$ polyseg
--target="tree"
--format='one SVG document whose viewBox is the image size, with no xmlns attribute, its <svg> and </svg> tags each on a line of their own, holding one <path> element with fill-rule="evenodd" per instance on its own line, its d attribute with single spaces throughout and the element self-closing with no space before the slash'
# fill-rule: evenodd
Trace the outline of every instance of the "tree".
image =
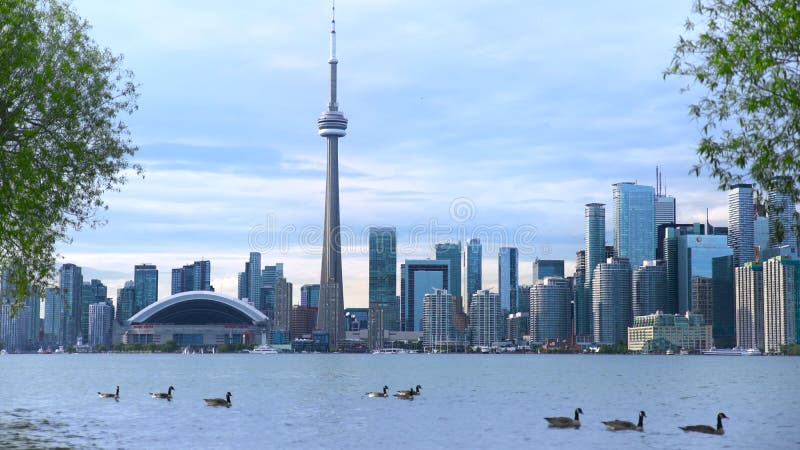
<svg viewBox="0 0 800 450">
<path fill-rule="evenodd" d="M 720 189 L 726 189 L 748 178 L 757 184 L 761 191 L 773 190 L 790 195 L 796 203 L 800 198 L 800 0 L 697 0 L 692 10 L 701 16 L 698 22 L 687 19 L 685 28 L 690 37 L 680 36 L 671 64 L 663 76 L 678 75 L 687 77 L 703 91 L 697 101 L 690 106 L 690 114 L 699 121 L 702 136 L 697 149 L 700 161 L 692 170 L 697 176 L 705 169 L 718 181 Z M 695 32 L 695 25 L 702 25 L 703 31 Z"/>
<path fill-rule="evenodd" d="M 7 271 L 7 284 L 15 287 L 14 304 L 17 309 L 31 286 L 40 296 L 44 287 L 55 275 L 56 243 L 69 242 L 68 231 L 103 225 L 96 213 L 106 207 L 101 195 L 108 190 L 116 190 L 124 183 L 128 172 L 141 173 L 141 167 L 128 161 L 137 149 L 131 142 L 129 131 L 119 116 L 131 114 L 136 108 L 136 87 L 132 80 L 132 73 L 121 68 L 122 58 L 97 45 L 88 35 L 89 26 L 63 0 L 16 0 L 0 2 L 0 199 L 0 266 Z"/>
</svg>

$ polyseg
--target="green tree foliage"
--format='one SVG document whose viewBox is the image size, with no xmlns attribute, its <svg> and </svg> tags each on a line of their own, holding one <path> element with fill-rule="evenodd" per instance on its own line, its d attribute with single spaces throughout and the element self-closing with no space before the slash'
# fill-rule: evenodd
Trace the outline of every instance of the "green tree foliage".
<svg viewBox="0 0 800 450">
<path fill-rule="evenodd" d="M 138 149 L 131 143 L 129 130 L 120 118 L 136 110 L 136 87 L 132 81 L 132 73 L 121 68 L 121 57 L 97 45 L 88 35 L 89 25 L 61 0 L 0 0 L 0 199 L 0 266 L 8 270 L 7 284 L 16 287 L 15 298 L 17 307 L 31 285 L 38 294 L 54 275 L 57 243 L 67 241 L 69 231 L 103 224 L 96 212 L 106 208 L 101 194 L 109 190 L 115 190 L 126 181 L 125 175 L 130 172 L 141 173 L 141 168 L 128 160 Z"/>
<path fill-rule="evenodd" d="M 690 106 L 690 114 L 698 120 L 702 135 L 697 151 L 700 161 L 693 170 L 698 176 L 704 169 L 718 181 L 720 189 L 726 189 L 749 178 L 764 191 L 772 189 L 791 194 L 796 203 L 800 198 L 800 0 L 697 0 L 692 10 L 700 16 L 696 20 L 688 19 L 685 26 L 687 35 L 679 38 L 672 61 L 664 75 L 678 75 L 688 77 L 692 82 L 686 89 L 699 86 L 699 99 Z"/>
</svg>

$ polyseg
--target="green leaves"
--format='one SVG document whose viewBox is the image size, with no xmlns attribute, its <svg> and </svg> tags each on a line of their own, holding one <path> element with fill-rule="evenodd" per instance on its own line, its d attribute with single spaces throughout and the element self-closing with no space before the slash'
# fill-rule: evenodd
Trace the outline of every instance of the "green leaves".
<svg viewBox="0 0 800 450">
<path fill-rule="evenodd" d="M 135 110 L 137 93 L 131 72 L 120 68 L 121 58 L 98 46 L 88 35 L 89 25 L 60 0 L 17 0 L 0 4 L 0 75 L 0 199 L 0 267 L 7 269 L 6 286 L 14 286 L 16 302 L 26 296 L 30 285 L 39 293 L 54 275 L 56 242 L 68 240 L 68 231 L 101 224 L 95 216 L 97 209 L 106 208 L 101 194 L 126 182 L 123 170 L 133 168 L 139 173 L 142 169 L 129 161 L 137 150 L 121 117 Z"/>
</svg>

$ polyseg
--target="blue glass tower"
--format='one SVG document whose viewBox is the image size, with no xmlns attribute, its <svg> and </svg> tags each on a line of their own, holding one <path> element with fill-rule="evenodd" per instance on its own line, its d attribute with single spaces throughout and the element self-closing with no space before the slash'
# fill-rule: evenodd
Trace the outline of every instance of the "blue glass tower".
<svg viewBox="0 0 800 450">
<path fill-rule="evenodd" d="M 639 267 L 643 261 L 655 259 L 656 244 L 655 229 L 655 191 L 653 187 L 626 182 L 613 184 L 614 218 L 614 242 L 615 256 L 629 259 L 631 267 Z"/>
</svg>

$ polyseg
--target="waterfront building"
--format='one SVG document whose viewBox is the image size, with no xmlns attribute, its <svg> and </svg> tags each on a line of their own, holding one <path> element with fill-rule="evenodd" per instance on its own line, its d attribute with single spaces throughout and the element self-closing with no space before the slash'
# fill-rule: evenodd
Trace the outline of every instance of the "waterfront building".
<svg viewBox="0 0 800 450">
<path fill-rule="evenodd" d="M 546 277 L 558 277 L 565 278 L 564 267 L 564 260 L 541 260 L 537 257 L 532 264 L 533 281 L 534 285 L 537 281 L 542 280 Z"/>
<path fill-rule="evenodd" d="M 585 258 L 586 250 L 580 250 L 576 252 L 576 262 L 574 278 L 575 323 L 575 331 L 577 339 L 582 342 L 593 340 L 593 332 L 592 305 L 591 292 L 587 284 L 587 274 L 585 270 L 586 263 Z"/>
<path fill-rule="evenodd" d="M 0 273 L 0 343 L 7 352 L 12 353 L 22 352 L 33 349 L 38 345 L 40 301 L 39 297 L 31 293 L 22 299 L 21 307 L 14 312 L 12 305 L 15 301 L 14 296 L 17 287 L 8 282 L 6 273 Z"/>
<path fill-rule="evenodd" d="M 502 337 L 501 330 L 503 317 L 502 315 L 500 298 L 497 293 L 493 293 L 487 290 L 480 290 L 473 294 L 470 303 L 469 310 L 471 341 L 472 345 L 489 347 L 494 343 L 499 341 Z"/>
<path fill-rule="evenodd" d="M 789 177 L 776 177 L 775 181 L 776 186 L 768 191 L 769 238 L 771 247 L 776 247 L 788 246 L 791 252 L 798 255 L 797 213 L 795 204 L 792 200 L 791 196 L 788 192 L 792 187 L 793 180 Z"/>
<path fill-rule="evenodd" d="M 209 291 L 213 290 L 210 283 L 210 261 L 206 260 L 201 260 L 179 268 L 172 268 L 171 291 L 171 296 L 181 292 L 196 291 Z"/>
<path fill-rule="evenodd" d="M 354 331 L 367 330 L 369 323 L 369 308 L 354 307 L 344 308 L 346 320 L 346 331 Z"/>
<path fill-rule="evenodd" d="M 545 277 L 544 279 L 537 281 L 531 290 L 530 327 L 531 343 L 542 344 L 551 339 L 560 341 L 572 339 L 572 292 L 570 281 L 562 277 Z"/>
<path fill-rule="evenodd" d="M 311 336 L 316 323 L 317 307 L 313 307 L 305 305 L 294 305 L 292 308 L 292 312 L 290 328 L 290 339 L 298 339 L 304 336 Z"/>
<path fill-rule="evenodd" d="M 59 270 L 60 288 L 60 295 L 61 299 L 64 303 L 63 308 L 64 317 L 63 324 L 63 340 L 57 344 L 67 346 L 76 344 L 78 338 L 81 334 L 82 303 L 83 283 L 82 271 L 80 267 L 70 263 L 62 265 Z"/>
<path fill-rule="evenodd" d="M 369 351 L 379 351 L 383 349 L 384 345 L 384 335 L 386 328 L 384 319 L 385 317 L 384 311 L 385 307 L 385 303 L 371 302 L 369 306 L 368 345 Z"/>
<path fill-rule="evenodd" d="M 44 341 L 46 345 L 55 346 L 64 345 L 65 341 L 65 336 L 66 314 L 65 305 L 58 288 L 45 288 L 44 319 Z"/>
<path fill-rule="evenodd" d="M 472 238 L 467 246 L 467 284 L 466 298 L 468 303 L 474 293 L 482 289 L 482 246 L 480 240 L 476 238 Z"/>
<path fill-rule="evenodd" d="M 400 318 L 403 331 L 422 331 L 424 295 L 432 292 L 436 289 L 447 289 L 449 282 L 450 261 L 433 260 L 407 260 L 401 266 L 401 299 Z"/>
<path fill-rule="evenodd" d="M 727 246 L 727 235 L 680 235 L 678 239 L 678 312 L 695 311 L 691 301 L 692 289 L 692 280 L 697 277 L 712 278 L 712 262 L 714 258 L 733 254 L 733 250 Z"/>
<path fill-rule="evenodd" d="M 317 308 L 319 303 L 319 292 L 320 288 L 319 284 L 306 284 L 301 286 L 300 306 L 307 306 Z"/>
<path fill-rule="evenodd" d="M 609 258 L 606 263 L 598 264 L 595 268 L 593 276 L 593 314 L 594 324 L 593 329 L 595 342 L 603 344 L 615 344 L 625 340 L 627 336 L 627 328 L 632 322 L 632 273 L 630 264 L 627 258 Z"/>
<path fill-rule="evenodd" d="M 736 268 L 747 262 L 754 261 L 754 221 L 753 188 L 751 184 L 737 184 L 732 187 L 728 194 L 728 224 L 727 245 L 733 249 L 733 261 Z"/>
<path fill-rule="evenodd" d="M 127 320 L 134 315 L 135 289 L 134 281 L 126 281 L 123 288 L 117 290 L 116 320 L 121 323 Z"/>
<path fill-rule="evenodd" d="M 734 347 L 736 343 L 735 322 L 735 301 L 734 286 L 733 255 L 712 258 L 712 329 L 715 346 L 719 348 L 729 348 Z"/>
<path fill-rule="evenodd" d="M 455 297 L 461 297 L 462 288 L 461 287 L 461 263 L 462 255 L 460 242 L 456 243 L 440 243 L 435 245 L 435 250 L 436 260 L 446 260 L 450 262 L 450 271 L 448 292 Z"/>
<path fill-rule="evenodd" d="M 380 309 L 383 315 L 381 319 L 386 330 L 400 331 L 400 312 L 396 302 L 397 267 L 396 246 L 396 227 L 370 227 L 369 232 L 369 301 L 370 308 L 373 303 L 379 303 L 383 305 Z"/>
<path fill-rule="evenodd" d="M 506 311 L 511 312 L 517 312 L 518 264 L 518 249 L 514 247 L 501 247 L 498 256 L 498 274 L 499 294 L 501 301 L 501 308 Z"/>
<path fill-rule="evenodd" d="M 112 345 L 112 326 L 114 314 L 114 308 L 105 302 L 92 303 L 88 307 L 88 312 L 89 322 L 87 343 L 96 349 L 99 345 L 103 345 L 106 349 L 110 349 Z"/>
<path fill-rule="evenodd" d="M 736 343 L 738 347 L 746 349 L 764 349 L 764 310 L 763 287 L 763 269 L 761 264 L 750 262 L 735 268 L 735 293 L 736 309 L 735 313 L 736 327 Z"/>
<path fill-rule="evenodd" d="M 639 267 L 644 260 L 654 260 L 656 244 L 655 239 L 656 228 L 655 223 L 655 192 L 653 187 L 640 185 L 628 182 L 621 182 L 613 185 L 614 219 L 614 242 L 615 256 L 628 258 L 632 267 Z"/>
<path fill-rule="evenodd" d="M 290 331 L 292 304 L 292 284 L 282 277 L 275 284 L 275 294 L 274 315 L 273 330 L 283 332 L 288 336 Z"/>
<path fill-rule="evenodd" d="M 702 315 L 706 324 L 711 325 L 713 331 L 713 278 L 707 277 L 696 276 L 692 278 L 692 311 L 693 313 Z"/>
<path fill-rule="evenodd" d="M 531 292 L 533 285 L 519 285 L 518 288 L 517 300 L 518 302 L 518 312 L 524 313 L 527 318 L 530 312 Z M 523 328 L 527 335 L 528 327 L 527 323 Z"/>
<path fill-rule="evenodd" d="M 158 271 L 156 266 L 152 264 L 141 264 L 135 266 L 134 271 L 135 299 L 133 312 L 134 314 L 158 300 Z"/>
<path fill-rule="evenodd" d="M 673 314 L 679 311 L 679 237 L 685 235 L 700 235 L 704 234 L 704 225 L 697 223 L 693 224 L 677 224 L 672 227 L 667 227 L 664 231 L 663 250 L 666 275 L 666 303 L 663 311 L 667 314 Z"/>
<path fill-rule="evenodd" d="M 705 324 L 702 316 L 688 312 L 683 315 L 676 315 L 664 314 L 660 312 L 643 316 L 638 316 L 634 318 L 633 326 L 627 329 L 628 350 L 647 352 L 684 349 L 691 352 L 698 352 L 707 350 L 712 347 L 712 325 Z"/>
<path fill-rule="evenodd" d="M 784 256 L 778 256 L 763 262 L 764 314 L 764 350 L 769 353 L 779 353 L 783 345 L 797 343 L 797 310 L 800 303 L 800 260 Z"/>
<path fill-rule="evenodd" d="M 265 313 L 268 317 L 273 318 L 275 313 L 277 293 L 276 287 L 280 279 L 284 277 L 284 270 L 283 263 L 277 263 L 274 265 L 265 265 L 261 271 L 260 280 L 261 285 L 258 296 L 259 300 L 258 309 Z"/>
<path fill-rule="evenodd" d="M 634 270 L 632 276 L 632 312 L 633 316 L 642 316 L 655 313 L 657 311 L 664 311 L 666 306 L 666 266 L 660 261 L 654 260 L 646 261 Z"/>
<path fill-rule="evenodd" d="M 432 293 L 424 294 L 423 319 L 423 346 L 426 351 L 447 349 L 458 345 L 460 341 L 457 336 L 453 323 L 453 306 L 454 296 L 444 289 L 436 289 Z"/>
</svg>

